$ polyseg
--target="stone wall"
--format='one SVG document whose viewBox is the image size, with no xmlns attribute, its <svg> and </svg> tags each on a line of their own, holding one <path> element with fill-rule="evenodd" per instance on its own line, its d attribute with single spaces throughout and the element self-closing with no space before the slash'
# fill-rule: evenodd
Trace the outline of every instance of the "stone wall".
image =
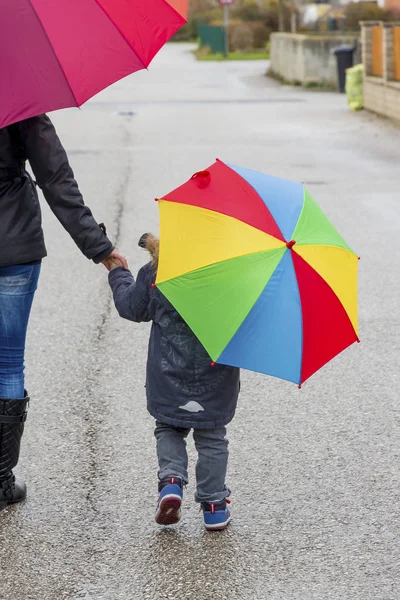
<svg viewBox="0 0 400 600">
<path fill-rule="evenodd" d="M 273 74 L 290 83 L 305 85 L 315 84 L 337 87 L 337 72 L 336 57 L 331 53 L 334 48 L 342 44 L 357 46 L 357 50 L 354 57 L 354 64 L 360 61 L 358 40 L 353 36 L 325 35 L 308 35 L 285 33 L 272 33 L 271 38 L 271 61 L 270 68 Z"/>
<path fill-rule="evenodd" d="M 399 23 L 362 22 L 362 41 L 364 72 L 364 107 L 369 110 L 387 117 L 400 121 L 400 81 L 395 81 L 393 43 L 393 27 L 399 27 Z M 373 54 L 377 49 L 373 47 L 372 38 L 372 29 L 380 25 L 383 29 L 382 41 L 383 45 L 383 62 L 382 77 L 373 76 Z"/>
<path fill-rule="evenodd" d="M 387 117 L 400 121 L 400 84 L 398 83 L 386 84 L 380 80 L 374 77 L 366 77 L 364 81 L 364 107 L 369 110 Z"/>
</svg>

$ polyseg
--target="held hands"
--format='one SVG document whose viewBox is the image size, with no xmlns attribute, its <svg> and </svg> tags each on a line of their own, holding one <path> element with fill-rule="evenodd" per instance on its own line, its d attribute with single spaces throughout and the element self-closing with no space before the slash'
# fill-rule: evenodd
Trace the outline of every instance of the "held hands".
<svg viewBox="0 0 400 600">
<path fill-rule="evenodd" d="M 118 267 L 123 267 L 123 265 L 120 261 L 116 259 L 110 258 L 111 259 L 106 259 L 103 261 L 102 261 L 108 271 L 110 271 Z"/>
<path fill-rule="evenodd" d="M 110 271 L 115 268 L 119 267 L 123 267 L 124 269 L 128 269 L 128 264 L 126 258 L 120 254 L 117 250 L 114 250 L 107 258 L 102 261 L 107 270 Z"/>
</svg>

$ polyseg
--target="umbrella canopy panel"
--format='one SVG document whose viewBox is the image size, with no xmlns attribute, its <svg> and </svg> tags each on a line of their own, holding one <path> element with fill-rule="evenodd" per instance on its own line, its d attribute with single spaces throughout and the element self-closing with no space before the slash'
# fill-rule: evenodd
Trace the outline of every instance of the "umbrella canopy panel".
<svg viewBox="0 0 400 600">
<path fill-rule="evenodd" d="M 2 57 L 0 68 L 1 101 L 0 106 L 0 127 L 45 112 L 62 108 L 81 105 L 101 90 L 131 73 L 147 67 L 158 51 L 185 22 L 187 0 L 151 0 L 56 0 L 0 0 L 0 53 Z"/>
</svg>

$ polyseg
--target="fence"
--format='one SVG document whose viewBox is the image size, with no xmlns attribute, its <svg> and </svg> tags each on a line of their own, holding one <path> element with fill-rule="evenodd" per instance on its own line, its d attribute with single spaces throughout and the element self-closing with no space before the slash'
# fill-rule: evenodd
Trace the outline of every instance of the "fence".
<svg viewBox="0 0 400 600">
<path fill-rule="evenodd" d="M 223 53 L 225 50 L 225 35 L 224 28 L 218 26 L 200 25 L 199 30 L 200 46 L 203 47 L 208 46 L 211 50 L 212 53 Z"/>
<path fill-rule="evenodd" d="M 372 33 L 372 75 L 379 77 L 383 77 L 383 27 L 380 25 L 376 25 L 372 27 L 371 35 Z"/>
<path fill-rule="evenodd" d="M 395 81 L 400 81 L 400 26 L 395 26 L 393 29 L 393 44 L 394 66 L 394 70 L 393 75 Z"/>
<path fill-rule="evenodd" d="M 366 74 L 372 76 L 382 78 L 387 81 L 400 81 L 400 23 L 362 22 L 362 40 L 364 51 L 364 60 L 366 68 Z"/>
<path fill-rule="evenodd" d="M 366 108 L 389 117 L 400 120 L 400 23 L 362 22 L 362 37 L 363 61 L 365 73 L 364 86 L 364 104 Z"/>
</svg>

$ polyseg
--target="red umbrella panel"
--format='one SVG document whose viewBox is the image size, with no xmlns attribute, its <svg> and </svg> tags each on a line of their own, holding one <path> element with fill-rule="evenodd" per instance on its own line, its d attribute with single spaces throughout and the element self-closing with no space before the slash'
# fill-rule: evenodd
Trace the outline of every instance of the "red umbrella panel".
<svg viewBox="0 0 400 600">
<path fill-rule="evenodd" d="M 104 88 L 134 72 L 147 67 L 160 49 L 186 22 L 188 0 L 0 0 L 0 82 L 1 88 L 0 127 L 46 112 L 67 107 L 80 106 Z"/>
</svg>

